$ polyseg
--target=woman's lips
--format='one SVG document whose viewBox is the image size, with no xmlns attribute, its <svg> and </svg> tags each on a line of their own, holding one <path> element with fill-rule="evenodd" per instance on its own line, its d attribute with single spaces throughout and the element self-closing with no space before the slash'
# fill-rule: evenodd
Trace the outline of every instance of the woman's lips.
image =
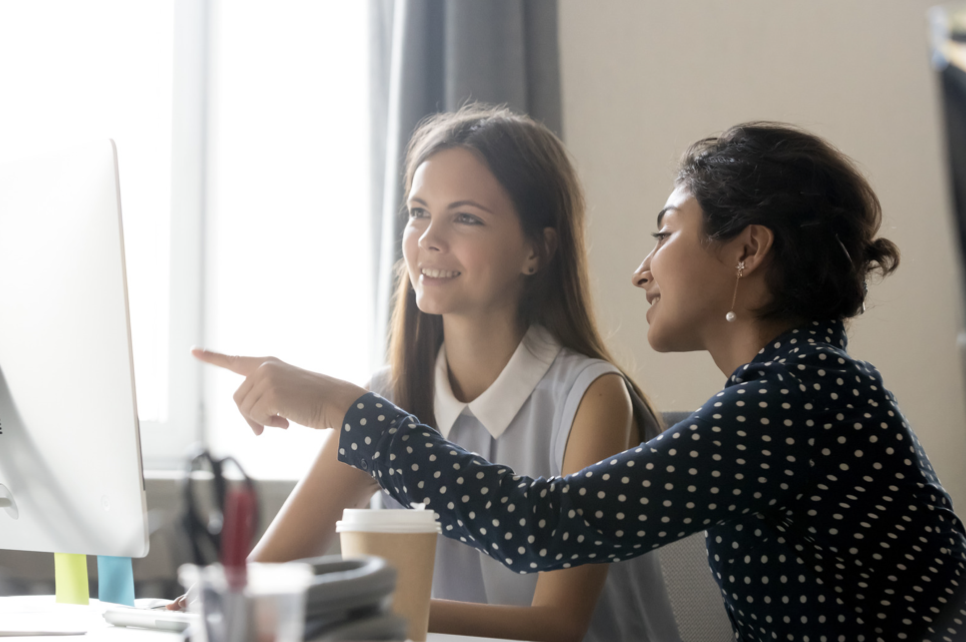
<svg viewBox="0 0 966 642">
<path fill-rule="evenodd" d="M 425 268 L 425 267 L 420 270 L 421 275 L 433 278 L 454 278 L 462 273 L 458 271 L 434 268 Z"/>
<path fill-rule="evenodd" d="M 461 272 L 457 270 L 453 270 L 438 268 L 420 267 L 420 282 L 440 283 L 447 282 L 460 276 Z"/>
</svg>

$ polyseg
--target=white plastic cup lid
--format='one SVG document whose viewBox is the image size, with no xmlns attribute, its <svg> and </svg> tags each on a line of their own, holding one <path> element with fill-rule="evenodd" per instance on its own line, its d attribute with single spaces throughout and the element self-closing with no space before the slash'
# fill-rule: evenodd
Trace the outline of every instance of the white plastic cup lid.
<svg viewBox="0 0 966 642">
<path fill-rule="evenodd" d="M 344 509 L 342 520 L 336 523 L 336 532 L 416 533 L 441 533 L 441 526 L 436 520 L 436 516 L 433 510 L 414 509 Z"/>
</svg>

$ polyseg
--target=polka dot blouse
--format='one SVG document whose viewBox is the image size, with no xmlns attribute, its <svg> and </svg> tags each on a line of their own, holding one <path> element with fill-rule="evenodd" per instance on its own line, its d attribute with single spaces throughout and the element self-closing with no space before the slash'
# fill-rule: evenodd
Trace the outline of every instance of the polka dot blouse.
<svg viewBox="0 0 966 642">
<path fill-rule="evenodd" d="M 789 331 L 764 348 L 752 362 L 737 369 L 723 389 L 689 417 L 648 442 L 564 478 L 529 479 L 463 450 L 377 395 L 367 393 L 347 412 L 340 438 L 340 459 L 367 472 L 402 504 L 423 503 L 439 514 L 444 534 L 475 547 L 522 573 L 630 558 L 704 529 L 707 533 L 708 560 L 738 639 L 807 641 L 966 640 L 966 535 L 922 448 L 872 365 L 848 357 L 842 322 L 826 322 Z"/>
</svg>

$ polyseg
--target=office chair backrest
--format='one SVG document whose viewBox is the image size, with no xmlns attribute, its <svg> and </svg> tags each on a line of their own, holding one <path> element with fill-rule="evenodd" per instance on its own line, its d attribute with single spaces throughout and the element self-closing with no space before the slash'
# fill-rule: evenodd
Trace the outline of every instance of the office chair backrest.
<svg viewBox="0 0 966 642">
<path fill-rule="evenodd" d="M 720 589 L 712 576 L 707 559 L 705 535 L 702 531 L 661 548 L 661 563 L 670 600 L 682 642 L 725 642 L 734 640 L 734 634 L 725 610 Z M 670 427 L 690 416 L 689 412 L 666 412 L 662 414 L 666 426 Z"/>
</svg>

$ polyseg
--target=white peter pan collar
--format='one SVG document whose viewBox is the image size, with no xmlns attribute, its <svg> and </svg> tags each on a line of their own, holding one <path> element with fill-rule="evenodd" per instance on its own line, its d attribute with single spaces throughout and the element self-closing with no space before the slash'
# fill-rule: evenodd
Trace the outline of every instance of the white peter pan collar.
<svg viewBox="0 0 966 642">
<path fill-rule="evenodd" d="M 460 414 L 468 411 L 479 420 L 495 440 L 502 435 L 548 370 L 562 347 L 547 330 L 539 326 L 531 326 L 497 379 L 479 397 L 468 403 L 462 402 L 455 397 L 450 384 L 444 343 L 440 348 L 436 363 L 434 397 L 434 412 L 440 432 L 446 439 Z"/>
</svg>

